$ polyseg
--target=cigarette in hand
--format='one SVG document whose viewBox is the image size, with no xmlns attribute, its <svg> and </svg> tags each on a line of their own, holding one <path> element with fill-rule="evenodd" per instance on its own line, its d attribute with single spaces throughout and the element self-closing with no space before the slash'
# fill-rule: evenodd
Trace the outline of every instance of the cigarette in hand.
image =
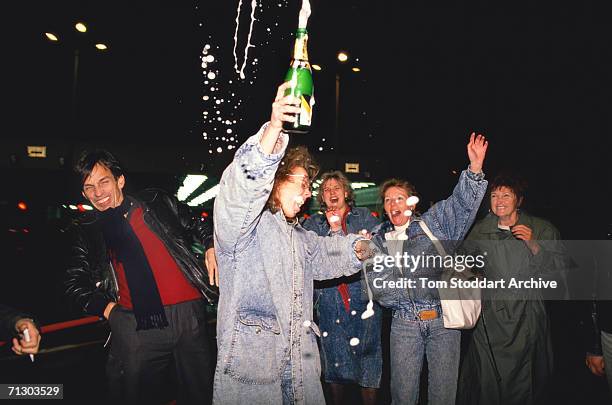
<svg viewBox="0 0 612 405">
<path fill-rule="evenodd" d="M 25 328 L 22 333 L 23 333 L 25 341 L 28 342 L 32 341 L 31 340 L 29 333 L 29 332 L 28 328 Z M 32 362 L 34 362 L 34 356 L 35 355 L 31 354 L 29 356 Z"/>
</svg>

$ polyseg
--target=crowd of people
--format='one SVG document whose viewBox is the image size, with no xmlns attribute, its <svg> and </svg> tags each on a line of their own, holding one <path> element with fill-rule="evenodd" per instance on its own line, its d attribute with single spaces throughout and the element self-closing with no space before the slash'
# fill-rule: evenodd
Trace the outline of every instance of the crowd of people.
<svg viewBox="0 0 612 405">
<path fill-rule="evenodd" d="M 279 86 L 270 119 L 236 151 L 233 162 L 224 170 L 214 208 L 214 225 L 193 216 L 187 208 L 162 190 L 150 189 L 134 195 L 123 193 L 127 179 L 121 165 L 110 152 L 97 150 L 84 154 L 75 165 L 83 195 L 96 209 L 76 223 L 65 285 L 67 293 L 85 313 L 107 319 L 111 330 L 107 370 L 110 403 L 156 403 L 165 384 L 166 370 L 173 369 L 178 383 L 177 402 L 188 404 L 321 404 L 326 402 L 322 382 L 327 386 L 333 404 L 343 403 L 347 385 L 358 386 L 363 404 L 376 404 L 383 366 L 382 345 L 382 308 L 391 313 L 390 352 L 390 385 L 393 404 L 416 404 L 419 398 L 420 376 L 426 358 L 428 404 L 540 404 L 546 396 L 552 372 L 552 353 L 548 318 L 543 298 L 530 291 L 510 300 L 485 291 L 482 298 L 482 312 L 462 355 L 461 330 L 445 327 L 440 293 L 435 286 L 416 284 L 415 288 L 381 288 L 372 283 L 371 259 L 376 255 L 395 257 L 436 252 L 434 241 L 468 241 L 471 251 L 487 251 L 486 277 L 532 276 L 553 273 L 559 252 L 559 232 L 551 223 L 520 210 L 524 199 L 524 185 L 511 176 L 497 176 L 489 186 L 483 171 L 488 144 L 484 136 L 472 133 L 467 144 L 468 164 L 450 195 L 419 214 L 417 192 L 411 182 L 398 177 L 383 182 L 379 191 L 386 216 L 382 222 L 366 208 L 357 207 L 349 181 L 339 170 L 322 174 L 318 197 L 322 212 L 300 221 L 300 216 L 320 168 L 305 147 L 288 148 L 288 136 L 281 127 L 299 111 L 299 100 L 285 94 L 288 84 Z M 37 354 L 40 341 L 39 328 L 30 316 L 0 306 L 1 339 L 11 337 L 15 354 Z M 420 264 L 409 270 L 393 264 L 375 273 L 381 279 L 441 280 L 445 266 Z M 206 303 L 217 300 L 217 358 L 212 360 L 207 341 Z M 595 374 L 604 374 L 604 358 L 605 352 L 590 353 L 586 362 Z M 490 214 L 476 223 L 476 215 L 489 189 Z M 195 241 L 206 248 L 203 257 L 196 256 L 190 247 Z M 604 343 L 612 340 L 604 331 Z"/>
</svg>

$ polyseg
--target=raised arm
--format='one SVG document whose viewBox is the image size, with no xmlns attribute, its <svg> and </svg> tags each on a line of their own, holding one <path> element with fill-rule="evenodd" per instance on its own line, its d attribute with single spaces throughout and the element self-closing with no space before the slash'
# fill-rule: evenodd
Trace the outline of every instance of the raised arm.
<svg viewBox="0 0 612 405">
<path fill-rule="evenodd" d="M 287 147 L 288 136 L 282 132 L 282 122 L 295 120 L 290 114 L 299 112 L 299 108 L 295 107 L 296 103 L 295 97 L 283 95 L 288 83 L 279 86 L 273 106 L 270 122 L 264 125 L 257 134 L 249 138 L 237 151 L 233 161 L 225 170 L 221 178 L 219 193 L 215 201 L 214 211 L 215 233 L 215 248 L 220 252 L 234 252 L 241 243 L 247 244 L 254 232 L 255 226 L 266 203 L 272 188 L 275 173 Z"/>
<path fill-rule="evenodd" d="M 424 220 L 436 222 L 443 231 L 444 235 L 435 235 L 441 239 L 452 240 L 462 240 L 473 223 L 482 200 L 486 192 L 487 184 L 482 169 L 488 146 L 484 136 L 472 133 L 467 147 L 467 151 L 470 162 L 468 169 L 463 171 L 450 197 L 437 203 L 423 215 Z"/>
</svg>

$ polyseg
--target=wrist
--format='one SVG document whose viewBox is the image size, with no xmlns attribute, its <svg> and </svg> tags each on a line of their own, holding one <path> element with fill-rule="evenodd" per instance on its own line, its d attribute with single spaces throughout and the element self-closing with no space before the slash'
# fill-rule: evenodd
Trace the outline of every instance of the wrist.
<svg viewBox="0 0 612 405">
<path fill-rule="evenodd" d="M 482 173 L 482 165 L 478 165 L 473 163 L 470 163 L 468 167 L 468 170 L 474 174 L 478 174 Z"/>
<path fill-rule="evenodd" d="M 108 320 L 113 309 L 117 304 L 114 302 L 109 302 L 106 307 L 104 311 L 104 318 Z"/>
</svg>

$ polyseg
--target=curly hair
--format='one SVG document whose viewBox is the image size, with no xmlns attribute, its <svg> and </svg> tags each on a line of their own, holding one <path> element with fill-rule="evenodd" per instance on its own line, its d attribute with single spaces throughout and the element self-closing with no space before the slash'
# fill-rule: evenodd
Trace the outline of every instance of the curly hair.
<svg viewBox="0 0 612 405">
<path fill-rule="evenodd" d="M 274 184 L 268 200 L 266 206 L 273 214 L 279 211 L 281 207 L 280 201 L 277 195 L 278 189 L 286 180 L 288 175 L 291 174 L 296 167 L 301 167 L 306 170 L 309 177 L 309 181 L 312 182 L 319 172 L 319 167 L 314 159 L 305 146 L 297 146 L 288 150 L 282 160 L 275 174 Z"/>
<path fill-rule="evenodd" d="M 326 209 L 326 205 L 323 198 L 323 190 L 327 181 L 333 179 L 340 183 L 347 195 L 345 199 L 347 204 L 352 207 L 355 201 L 355 197 L 354 192 L 347 177 L 343 173 L 339 171 L 333 171 L 324 173 L 321 177 L 320 191 L 317 196 L 317 200 L 319 203 L 322 209 Z"/>
</svg>

